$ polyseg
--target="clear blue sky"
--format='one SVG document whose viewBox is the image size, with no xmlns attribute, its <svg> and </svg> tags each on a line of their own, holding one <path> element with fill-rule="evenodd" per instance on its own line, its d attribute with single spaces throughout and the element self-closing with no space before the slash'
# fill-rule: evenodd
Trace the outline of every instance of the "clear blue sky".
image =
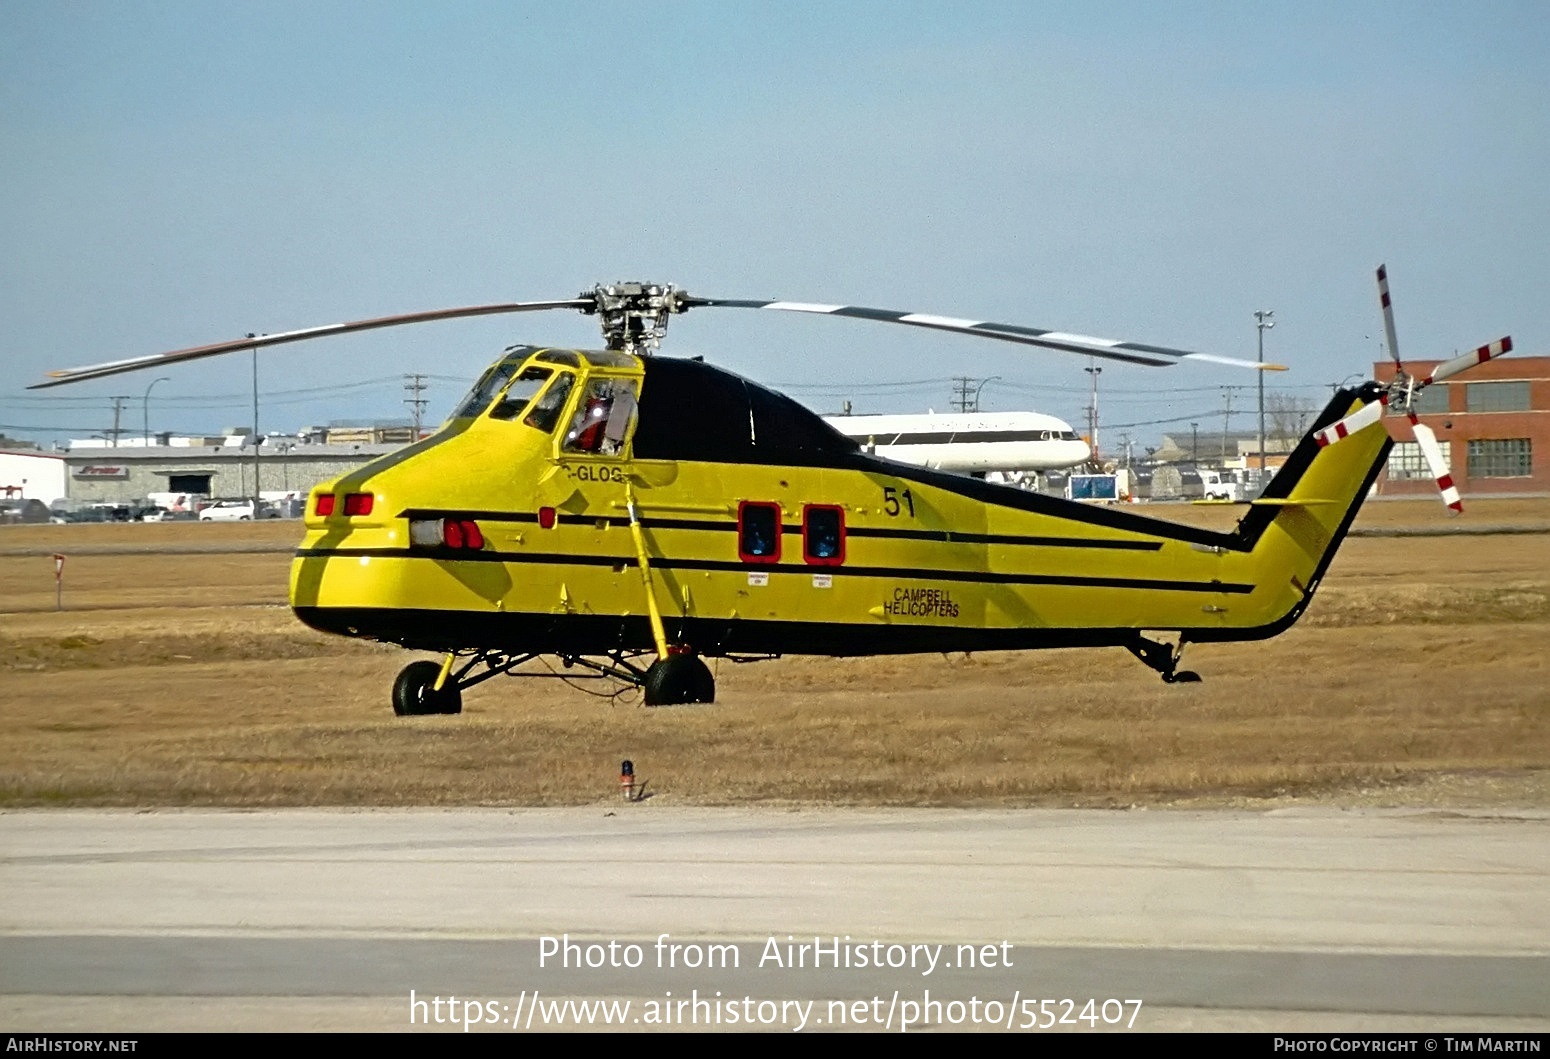
<svg viewBox="0 0 1550 1059">
<path fill-rule="evenodd" d="M 1295 369 L 1272 385 L 1311 400 L 1381 355 L 1373 268 L 1390 264 L 1403 353 L 1442 356 L 1511 332 L 1524 353 L 1550 352 L 1550 4 L 1526 3 L 548 3 L 120 3 L 7 0 L 0 16 L 0 430 L 41 440 L 97 432 L 110 424 L 111 394 L 132 396 L 125 425 L 139 428 L 141 396 L 155 376 L 151 429 L 208 430 L 249 421 L 247 355 L 29 394 L 46 370 L 313 324 L 478 302 L 570 296 L 596 282 L 630 278 L 675 282 L 698 294 L 854 303 L 1051 327 L 1253 358 L 1255 308 L 1277 312 L 1266 351 Z M 1086 359 L 902 328 L 777 314 L 700 311 L 674 321 L 666 351 L 702 354 L 828 411 L 850 396 L 858 412 L 947 409 L 953 376 L 998 377 L 982 393 L 985 409 L 1037 408 L 1083 424 Z M 426 372 L 436 419 L 506 343 L 598 344 L 589 318 L 549 314 L 434 324 L 283 348 L 262 354 L 263 430 L 406 413 L 401 374 Z M 1220 425 L 1223 385 L 1253 387 L 1253 373 L 1193 364 L 1160 370 L 1105 364 L 1100 405 L 1107 426 L 1174 418 Z M 1154 444 L 1161 425 L 1129 430 Z"/>
</svg>

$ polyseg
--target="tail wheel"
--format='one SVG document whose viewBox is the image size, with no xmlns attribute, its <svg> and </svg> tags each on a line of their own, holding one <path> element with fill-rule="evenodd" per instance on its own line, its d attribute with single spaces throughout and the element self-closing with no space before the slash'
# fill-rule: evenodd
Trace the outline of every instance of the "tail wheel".
<svg viewBox="0 0 1550 1059">
<path fill-rule="evenodd" d="M 714 678 L 709 669 L 697 655 L 684 653 L 659 659 L 648 668 L 643 683 L 645 704 L 651 706 L 714 702 Z"/>
<path fill-rule="evenodd" d="M 442 668 L 440 664 L 432 661 L 417 661 L 406 666 L 394 681 L 392 699 L 395 715 L 412 716 L 436 714 L 459 714 L 462 708 L 460 687 L 450 681 L 438 692 L 434 687 Z"/>
</svg>

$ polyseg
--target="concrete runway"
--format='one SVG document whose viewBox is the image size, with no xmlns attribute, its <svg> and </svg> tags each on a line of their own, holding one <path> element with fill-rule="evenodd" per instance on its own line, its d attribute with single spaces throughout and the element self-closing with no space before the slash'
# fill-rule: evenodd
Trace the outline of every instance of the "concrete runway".
<svg viewBox="0 0 1550 1059">
<path fill-rule="evenodd" d="M 181 1029 L 522 1030 L 611 1021 L 618 1028 L 929 1029 L 1527 1032 L 1550 1030 L 1550 814 L 1543 811 L 930 811 L 683 809 L 652 802 L 562 810 L 0 812 L 0 1021 L 10 1030 L 144 1032 Z M 617 1000 L 615 1007 L 582 1012 L 565 1000 Z"/>
</svg>

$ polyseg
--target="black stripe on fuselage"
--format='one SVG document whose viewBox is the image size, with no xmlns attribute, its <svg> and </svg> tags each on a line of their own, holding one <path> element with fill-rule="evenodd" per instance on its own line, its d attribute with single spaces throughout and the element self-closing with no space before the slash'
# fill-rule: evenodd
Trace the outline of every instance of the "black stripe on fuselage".
<svg viewBox="0 0 1550 1059">
<path fill-rule="evenodd" d="M 1246 594 L 1253 591 L 1254 585 L 1216 581 L 1178 581 L 1158 579 L 1011 573 L 969 570 L 949 570 L 908 567 L 867 567 L 847 565 L 756 564 L 737 561 L 658 558 L 650 560 L 654 569 L 712 572 L 739 572 L 796 575 L 822 574 L 835 576 L 948 581 L 985 584 L 1018 584 Z M 373 558 L 422 559 L 447 562 L 501 563 L 625 568 L 637 565 L 635 556 L 580 555 L 553 553 L 514 553 L 485 550 L 332 548 L 328 549 L 297 549 L 297 558 Z"/>
<path fill-rule="evenodd" d="M 846 537 L 926 541 L 963 544 L 990 544 L 1058 548 L 1080 548 L 1146 551 L 1160 551 L 1163 542 L 1159 540 L 1145 541 L 1115 540 L 1010 534 L 996 534 L 938 530 L 854 527 L 846 529 Z M 534 524 L 538 521 L 536 513 L 466 509 L 406 509 L 398 517 L 417 520 L 445 519 Z M 641 517 L 641 526 L 647 529 L 671 529 L 716 532 L 736 532 L 737 524 L 734 520 L 722 521 L 651 517 Z M 625 528 L 630 524 L 626 516 L 597 516 L 562 514 L 556 517 L 560 525 L 590 525 Z M 782 524 L 782 534 L 801 535 L 801 524 Z"/>
<path fill-rule="evenodd" d="M 1114 540 L 1004 534 L 976 533 L 941 530 L 916 530 L 885 528 L 846 528 L 846 537 L 866 537 L 888 539 L 921 540 L 955 543 L 1014 545 L 1148 551 L 1156 551 L 1162 548 L 1163 542 L 1159 540 L 1148 541 Z"/>
</svg>

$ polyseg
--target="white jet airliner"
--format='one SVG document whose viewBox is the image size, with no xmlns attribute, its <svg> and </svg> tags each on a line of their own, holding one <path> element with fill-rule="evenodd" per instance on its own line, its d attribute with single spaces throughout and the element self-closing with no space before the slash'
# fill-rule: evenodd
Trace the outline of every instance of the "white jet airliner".
<svg viewBox="0 0 1550 1059">
<path fill-rule="evenodd" d="M 980 475 L 990 472 L 1035 471 L 1042 472 L 1078 466 L 1090 458 L 1090 447 L 1066 423 L 1054 417 L 1032 412 L 991 413 L 860 415 L 826 417 L 826 421 L 838 431 L 875 451 L 878 456 L 931 468 Z"/>
</svg>

